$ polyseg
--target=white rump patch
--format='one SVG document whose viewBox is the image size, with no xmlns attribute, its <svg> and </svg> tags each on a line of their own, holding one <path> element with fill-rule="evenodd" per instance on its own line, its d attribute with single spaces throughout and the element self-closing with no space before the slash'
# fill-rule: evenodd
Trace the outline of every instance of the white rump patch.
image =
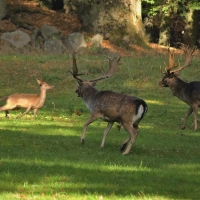
<svg viewBox="0 0 200 200">
<path fill-rule="evenodd" d="M 133 124 L 139 119 L 141 118 L 144 112 L 144 108 L 143 105 L 139 105 L 141 106 L 139 107 L 137 115 L 134 115 L 132 119 Z"/>
</svg>

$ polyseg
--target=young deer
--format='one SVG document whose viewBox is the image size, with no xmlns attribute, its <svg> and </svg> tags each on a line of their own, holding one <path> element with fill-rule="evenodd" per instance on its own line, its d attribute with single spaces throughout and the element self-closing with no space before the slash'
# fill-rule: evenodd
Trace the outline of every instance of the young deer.
<svg viewBox="0 0 200 200">
<path fill-rule="evenodd" d="M 52 86 L 48 84 L 47 83 L 37 79 L 37 82 L 40 86 L 40 94 L 15 94 L 1 98 L 0 101 L 5 100 L 6 100 L 6 105 L 0 107 L 0 111 L 5 111 L 7 117 L 11 118 L 10 113 L 9 115 L 9 110 L 17 110 L 23 108 L 27 109 L 26 110 L 24 113 L 18 116 L 17 117 L 17 118 L 21 118 L 22 116 L 26 114 L 32 109 L 33 109 L 34 113 L 34 118 L 36 118 L 37 113 L 38 109 L 42 107 L 44 104 L 46 97 L 46 90 L 50 89 L 55 86 Z"/>
<path fill-rule="evenodd" d="M 141 119 L 143 118 L 147 111 L 147 104 L 143 100 L 139 98 L 117 93 L 110 91 L 101 91 L 97 90 L 94 86 L 97 82 L 97 81 L 111 77 L 115 73 L 117 69 L 119 64 L 120 58 L 109 59 L 109 70 L 107 74 L 103 75 L 98 78 L 92 80 L 84 81 L 79 78 L 78 70 L 74 53 L 73 56 L 73 72 L 71 72 L 72 76 L 78 81 L 79 86 L 76 92 L 84 101 L 91 114 L 89 118 L 84 125 L 81 140 L 84 144 L 86 130 L 88 125 L 95 121 L 96 119 L 100 118 L 105 121 L 108 122 L 107 127 L 104 132 L 102 142 L 100 146 L 103 148 L 106 137 L 114 122 L 118 122 L 120 126 L 123 126 L 126 131 L 130 134 L 130 137 L 124 141 L 121 147 L 122 152 L 126 148 L 123 154 L 127 154 L 129 153 L 137 135 L 138 135 L 139 129 L 138 125 Z"/>
<path fill-rule="evenodd" d="M 187 119 L 189 115 L 193 112 L 194 112 L 194 129 L 196 132 L 197 128 L 197 120 L 198 108 L 200 105 L 200 82 L 196 81 L 187 83 L 182 80 L 178 78 L 178 76 L 183 69 L 191 64 L 192 58 L 196 55 L 198 51 L 197 52 L 196 48 L 192 48 L 183 44 L 181 44 L 180 48 L 185 54 L 185 63 L 181 66 L 175 63 L 175 61 L 173 53 L 168 48 L 169 57 L 169 61 L 168 66 L 165 67 L 166 72 L 164 73 L 165 75 L 161 82 L 158 84 L 163 87 L 169 87 L 172 92 L 174 96 L 176 96 L 181 100 L 190 106 L 190 107 L 185 116 L 184 121 L 184 122 L 181 128 L 185 129 Z M 177 67 L 179 68 L 174 70 L 173 69 Z"/>
</svg>

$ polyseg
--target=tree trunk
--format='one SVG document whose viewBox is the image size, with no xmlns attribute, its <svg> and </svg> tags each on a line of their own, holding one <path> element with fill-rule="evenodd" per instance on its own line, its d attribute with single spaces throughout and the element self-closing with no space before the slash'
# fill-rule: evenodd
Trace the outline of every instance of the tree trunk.
<svg viewBox="0 0 200 200">
<path fill-rule="evenodd" d="M 198 11 L 194 11 L 191 7 L 188 12 L 186 16 L 186 21 L 185 21 L 186 23 L 184 33 L 184 38 L 183 36 L 184 42 L 185 44 L 193 46 L 193 45 L 197 45 L 198 31 Z"/>
<path fill-rule="evenodd" d="M 91 1 L 65 0 L 65 3 L 69 4 L 73 4 L 76 8 L 79 20 L 82 24 L 82 30 L 92 34 L 101 34 L 105 39 L 109 39 L 113 43 L 119 46 L 129 48 L 131 44 L 136 44 L 142 46 L 146 45 L 146 39 L 144 27 L 142 22 L 141 11 L 141 0 L 97 0 Z"/>
<path fill-rule="evenodd" d="M 165 14 L 166 15 L 162 17 L 162 19 L 160 27 L 159 43 L 160 45 L 169 46 L 170 44 L 170 16 Z"/>
<path fill-rule="evenodd" d="M 0 20 L 4 18 L 6 15 L 6 0 L 0 0 Z"/>
<path fill-rule="evenodd" d="M 171 11 L 169 8 L 168 10 L 162 11 L 161 10 L 162 14 L 162 15 L 160 27 L 159 42 L 160 45 L 169 46 L 170 46 L 170 32 L 171 20 L 170 22 Z M 168 4 L 169 3 L 172 1 L 170 0 L 169 0 Z"/>
</svg>

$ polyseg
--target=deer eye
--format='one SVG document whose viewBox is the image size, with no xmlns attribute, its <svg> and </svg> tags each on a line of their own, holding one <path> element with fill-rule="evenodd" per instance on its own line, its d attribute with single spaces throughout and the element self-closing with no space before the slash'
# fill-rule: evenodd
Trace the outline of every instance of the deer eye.
<svg viewBox="0 0 200 200">
<path fill-rule="evenodd" d="M 175 77 L 174 76 L 174 73 L 170 73 L 168 77 L 171 78 Z"/>
</svg>

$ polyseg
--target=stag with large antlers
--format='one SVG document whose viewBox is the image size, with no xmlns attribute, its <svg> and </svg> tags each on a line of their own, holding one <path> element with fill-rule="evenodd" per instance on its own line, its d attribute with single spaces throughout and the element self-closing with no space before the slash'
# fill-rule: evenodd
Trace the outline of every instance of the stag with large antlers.
<svg viewBox="0 0 200 200">
<path fill-rule="evenodd" d="M 193 112 L 194 114 L 194 129 L 196 132 L 197 128 L 197 120 L 198 108 L 200 105 L 200 82 L 196 81 L 187 83 L 182 80 L 178 78 L 178 76 L 182 70 L 190 65 L 193 58 L 198 52 L 196 48 L 187 46 L 181 43 L 180 48 L 184 53 L 185 55 L 185 62 L 181 67 L 180 63 L 176 64 L 175 61 L 173 53 L 168 48 L 169 58 L 168 66 L 165 67 L 166 72 L 163 74 L 165 74 L 164 78 L 159 82 L 160 86 L 165 87 L 169 87 L 172 92 L 174 96 L 176 96 L 181 100 L 190 106 L 190 107 L 185 116 L 183 124 L 181 128 L 185 129 L 187 119 L 189 115 Z"/>
<path fill-rule="evenodd" d="M 114 75 L 119 65 L 120 58 L 116 57 L 112 59 L 109 58 L 109 68 L 108 73 L 97 78 L 92 80 L 84 81 L 78 77 L 81 74 L 78 74 L 78 70 L 76 62 L 75 56 L 73 53 L 73 72 L 70 72 L 77 81 L 79 85 L 78 89 L 76 91 L 79 97 L 81 97 L 84 101 L 91 114 L 89 118 L 84 125 L 83 131 L 82 133 L 81 142 L 84 143 L 87 126 L 99 118 L 107 122 L 108 122 L 107 127 L 104 132 L 102 142 L 100 146 L 103 148 L 106 137 L 109 131 L 112 127 L 115 122 L 119 123 L 120 127 L 123 126 L 126 131 L 130 134 L 130 137 L 124 141 L 121 147 L 122 152 L 126 148 L 123 154 L 127 154 L 129 153 L 134 142 L 138 134 L 139 130 L 139 125 L 138 127 L 140 121 L 144 116 L 147 111 L 147 106 L 145 102 L 141 99 L 134 97 L 109 91 L 99 91 L 94 87 L 97 81 L 108 78 Z"/>
</svg>

